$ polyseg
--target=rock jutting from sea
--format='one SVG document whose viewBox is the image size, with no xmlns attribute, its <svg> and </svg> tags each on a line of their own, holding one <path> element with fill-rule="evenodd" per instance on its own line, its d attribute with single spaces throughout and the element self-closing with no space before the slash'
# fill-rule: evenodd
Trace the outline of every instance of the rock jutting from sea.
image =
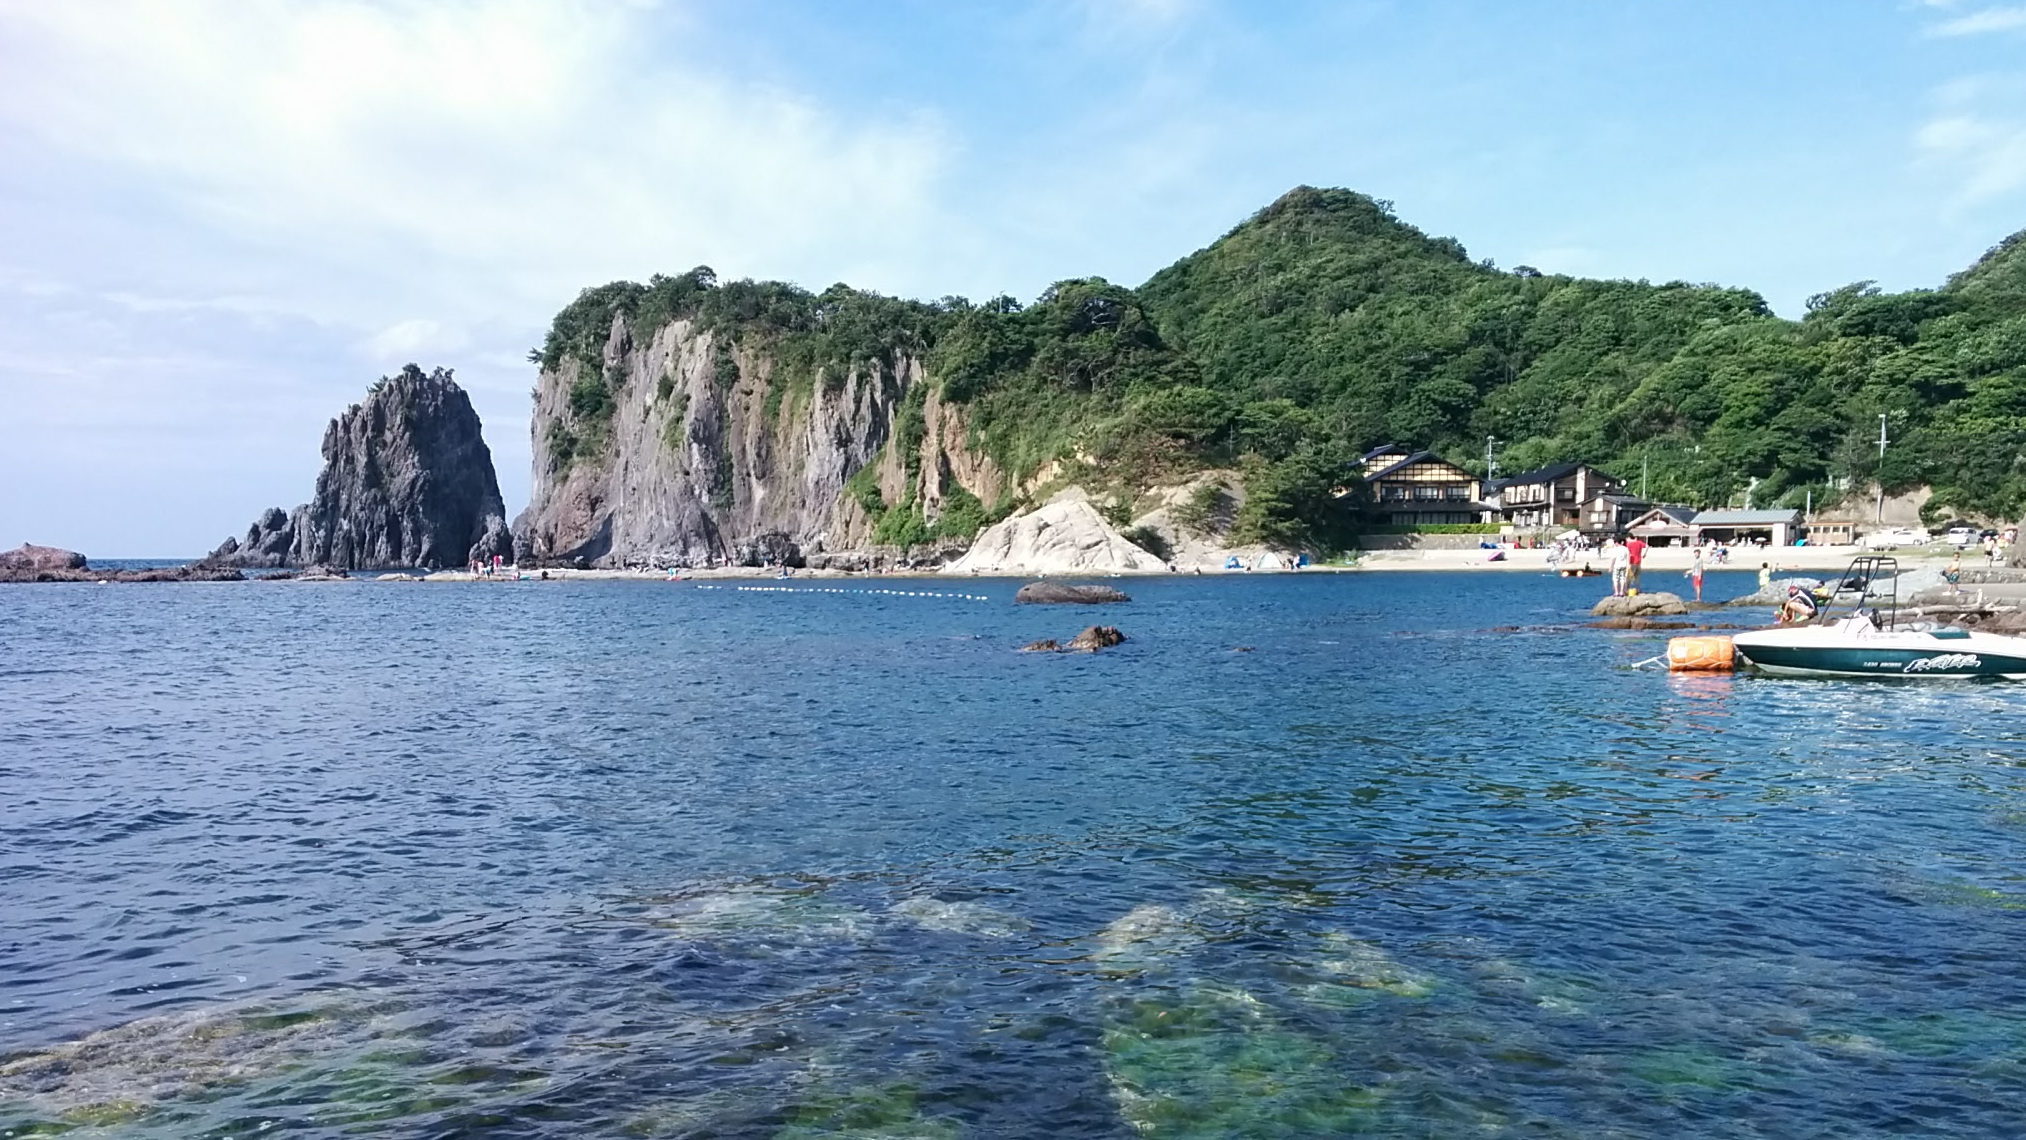
<svg viewBox="0 0 2026 1140">
<path fill-rule="evenodd" d="M 291 512 L 268 508 L 240 538 L 227 538 L 201 565 L 261 568 L 324 566 L 352 570 L 458 566 L 512 555 L 512 541 L 490 451 L 483 439 L 480 419 L 449 369 L 422 370 L 413 364 L 375 384 L 366 398 L 329 423 L 322 445 L 323 465 L 312 501 Z"/>
<path fill-rule="evenodd" d="M 137 583 L 240 580 L 244 577 L 237 569 L 194 565 L 129 569 L 92 569 L 84 554 L 59 548 L 25 544 L 17 549 L 0 553 L 0 583 L 50 583 L 54 582 Z"/>
</svg>

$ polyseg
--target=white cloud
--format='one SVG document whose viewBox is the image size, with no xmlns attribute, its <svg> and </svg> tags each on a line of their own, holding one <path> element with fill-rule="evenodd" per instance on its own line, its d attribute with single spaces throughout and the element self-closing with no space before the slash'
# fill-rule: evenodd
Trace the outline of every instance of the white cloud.
<svg viewBox="0 0 2026 1140">
<path fill-rule="evenodd" d="M 527 351 L 555 311 L 585 285 L 711 263 L 734 275 L 845 279 L 930 294 L 949 285 L 908 276 L 959 262 L 970 247 L 938 209 L 949 141 L 937 120 L 906 109 L 848 117 L 796 92 L 741 81 L 713 70 L 710 47 L 679 6 L 536 0 L 0 0 L 0 242 L 10 335 L 0 351 L 0 395 L 10 446 L 0 460 L 0 483 L 18 484 L 54 456 L 86 457 L 139 486 L 240 461 L 244 507 L 183 507 L 189 553 L 270 503 L 306 498 L 321 421 L 357 398 L 373 376 L 407 361 L 455 366 L 482 414 L 510 502 L 526 482 Z M 73 523 L 87 549 L 134 554 L 108 507 L 0 494 L 0 515 L 57 541 Z M 139 448 L 82 408 L 118 408 L 131 423 L 160 425 Z M 164 344 L 215 361 L 202 368 L 161 366 Z M 37 295 L 63 311 L 58 324 L 26 319 Z M 152 342 L 109 336 L 145 327 Z M 175 381 L 202 371 L 201 391 Z"/>
<path fill-rule="evenodd" d="M 431 353 L 453 352 L 468 343 L 468 339 L 460 329 L 448 329 L 435 321 L 423 319 L 409 319 L 387 327 L 367 340 L 364 345 L 365 352 L 374 359 L 390 361 L 399 357 L 404 363 L 417 358 L 417 354 L 426 350 Z"/>
<path fill-rule="evenodd" d="M 1928 29 L 1928 35 L 1940 37 L 1958 37 L 1999 33 L 2026 29 L 2026 6 L 1984 8 L 1983 9 L 1944 21 Z M 1952 4 L 1938 3 L 1928 0 L 1928 6 L 1940 8 L 1953 8 Z"/>
<path fill-rule="evenodd" d="M 637 47 L 658 11 L 506 0 L 384 4 L 121 0 L 90 4 L 15 2 L 0 8 L 10 80 L 0 92 L 0 117 L 58 149 L 127 167 L 201 221 L 352 275 L 400 275 L 404 261 L 444 267 L 465 282 L 488 270 L 490 284 L 463 297 L 465 313 L 489 314 L 505 291 L 550 305 L 598 275 L 737 255 L 745 262 L 806 263 L 810 245 L 830 246 L 838 263 L 877 256 L 884 242 L 906 243 L 928 209 L 944 146 L 936 125 L 921 120 L 845 123 L 792 93 L 733 85 L 680 53 L 654 58 Z M 289 290 L 318 305 L 352 292 L 352 281 Z M 411 291 L 427 294 L 448 274 L 426 272 Z M 391 315 L 357 304 L 375 326 Z"/>
<path fill-rule="evenodd" d="M 1957 195 L 1960 202 L 1970 204 L 1987 201 L 2026 187 L 2026 122 L 2005 120 L 1968 113 L 1949 113 L 1931 120 L 1918 130 L 1915 141 L 1924 159 L 1953 171 L 1959 179 Z"/>
</svg>

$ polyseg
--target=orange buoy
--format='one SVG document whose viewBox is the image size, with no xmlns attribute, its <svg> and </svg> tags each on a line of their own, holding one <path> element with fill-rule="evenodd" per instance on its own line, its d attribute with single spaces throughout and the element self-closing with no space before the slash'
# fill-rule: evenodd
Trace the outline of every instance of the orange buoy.
<svg viewBox="0 0 2026 1140">
<path fill-rule="evenodd" d="M 1715 636 L 1672 637 L 1668 644 L 1667 662 L 1670 672 L 1728 672 L 1734 670 L 1735 648 L 1731 638 Z"/>
</svg>

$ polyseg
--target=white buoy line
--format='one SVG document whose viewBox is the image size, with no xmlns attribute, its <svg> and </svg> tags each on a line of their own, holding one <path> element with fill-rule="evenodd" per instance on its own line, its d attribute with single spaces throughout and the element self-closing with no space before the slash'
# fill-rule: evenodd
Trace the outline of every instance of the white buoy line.
<svg viewBox="0 0 2026 1140">
<path fill-rule="evenodd" d="M 977 601 L 982 602 L 990 601 L 989 596 L 956 592 L 885 589 L 823 587 L 796 587 L 741 585 L 732 586 L 698 583 L 696 589 L 728 589 L 745 592 L 852 595 L 871 595 Z"/>
</svg>

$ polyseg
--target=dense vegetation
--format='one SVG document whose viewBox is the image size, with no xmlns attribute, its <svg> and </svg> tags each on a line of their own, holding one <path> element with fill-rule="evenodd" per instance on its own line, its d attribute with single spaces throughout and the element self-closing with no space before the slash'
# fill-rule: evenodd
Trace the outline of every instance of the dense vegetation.
<svg viewBox="0 0 2026 1140">
<path fill-rule="evenodd" d="M 1060 281 L 1028 307 L 1011 300 L 910 302 L 836 286 L 817 294 L 779 283 L 718 282 L 709 269 L 588 290 L 560 314 L 537 358 L 548 369 L 577 358 L 580 388 L 604 383 L 598 365 L 615 312 L 648 329 L 682 315 L 775 357 L 770 410 L 827 378 L 920 355 L 947 398 L 969 404 L 982 447 L 1018 476 L 1061 460 L 1073 476 L 1120 491 L 1211 464 L 1242 469 L 1249 496 L 1236 521 L 1250 538 L 1331 546 L 1343 537 L 1332 491 L 1352 481 L 1355 456 L 1378 442 L 1422 443 L 1481 470 L 1486 437 L 1497 437 L 1504 471 L 1580 458 L 1634 479 L 1645 471 L 1651 497 L 1703 505 L 1739 504 L 1749 488 L 1754 505 L 1824 503 L 1873 478 L 1896 490 L 1932 485 L 1931 511 L 2016 516 L 2026 504 L 2026 234 L 2016 235 L 1938 289 L 1884 295 L 1865 281 L 1816 296 L 1799 322 L 1776 318 L 1753 291 L 1718 286 L 1573 279 L 1472 261 L 1456 240 L 1429 237 L 1393 217 L 1389 204 L 1347 191 L 1299 188 L 1134 291 L 1096 278 Z M 1882 413 L 1895 441 L 1880 465 L 1875 442 Z M 896 514 L 885 528 L 912 537 L 920 525 Z M 595 425 L 599 393 L 585 391 L 582 404 Z M 915 504 L 877 504 L 883 510 L 920 512 Z"/>
</svg>

